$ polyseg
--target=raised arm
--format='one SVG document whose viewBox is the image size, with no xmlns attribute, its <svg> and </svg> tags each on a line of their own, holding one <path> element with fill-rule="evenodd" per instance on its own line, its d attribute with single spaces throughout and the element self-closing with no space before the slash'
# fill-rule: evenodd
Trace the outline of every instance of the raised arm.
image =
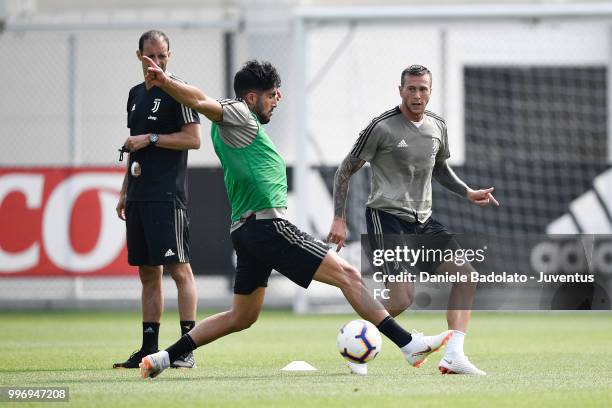
<svg viewBox="0 0 612 408">
<path fill-rule="evenodd" d="M 488 189 L 473 190 L 457 176 L 446 161 L 436 163 L 433 170 L 433 177 L 443 186 L 449 190 L 462 197 L 466 198 L 470 201 L 478 205 L 483 206 L 492 203 L 499 207 L 499 203 L 492 194 L 494 187 L 486 188 Z"/>
<path fill-rule="evenodd" d="M 160 87 L 162 89 L 180 103 L 191 108 L 204 115 L 211 121 L 216 122 L 221 121 L 223 112 L 221 104 L 216 100 L 206 95 L 199 89 L 195 87 L 172 79 L 148 57 L 142 56 L 143 60 L 148 64 L 148 71 L 145 77 L 145 81 L 149 84 Z"/>
<path fill-rule="evenodd" d="M 349 154 L 341 163 L 335 174 L 334 181 L 333 195 L 334 209 L 334 218 L 327 239 L 330 242 L 337 244 L 337 252 L 343 247 L 346 237 L 346 218 L 345 214 L 347 197 L 348 195 L 350 178 L 354 174 L 364 165 L 365 161 Z"/>
</svg>

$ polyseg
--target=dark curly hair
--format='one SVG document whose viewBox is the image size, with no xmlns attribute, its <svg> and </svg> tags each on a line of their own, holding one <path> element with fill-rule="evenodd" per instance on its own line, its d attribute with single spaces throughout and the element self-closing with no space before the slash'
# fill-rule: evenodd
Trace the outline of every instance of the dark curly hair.
<svg viewBox="0 0 612 408">
<path fill-rule="evenodd" d="M 235 74 L 234 81 L 234 90 L 237 98 L 243 98 L 248 92 L 255 91 L 263 91 L 280 87 L 281 83 L 280 77 L 275 67 L 269 62 L 265 61 L 261 62 L 257 60 L 251 60 L 246 62 L 242 68 Z"/>
</svg>

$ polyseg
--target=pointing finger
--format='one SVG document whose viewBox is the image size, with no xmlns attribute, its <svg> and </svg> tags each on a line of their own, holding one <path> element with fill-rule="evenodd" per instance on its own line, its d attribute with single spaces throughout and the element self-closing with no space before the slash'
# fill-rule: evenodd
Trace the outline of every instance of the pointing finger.
<svg viewBox="0 0 612 408">
<path fill-rule="evenodd" d="M 148 57 L 143 55 L 142 58 L 145 62 L 150 67 L 158 68 L 157 64 L 151 59 Z"/>
<path fill-rule="evenodd" d="M 344 244 L 344 241 L 340 240 L 338 243 L 336 250 L 336 252 L 341 252 L 339 251 L 343 248 Z"/>
<path fill-rule="evenodd" d="M 495 205 L 499 207 L 500 205 L 499 203 L 494 197 L 491 193 L 488 193 L 488 197 Z"/>
</svg>

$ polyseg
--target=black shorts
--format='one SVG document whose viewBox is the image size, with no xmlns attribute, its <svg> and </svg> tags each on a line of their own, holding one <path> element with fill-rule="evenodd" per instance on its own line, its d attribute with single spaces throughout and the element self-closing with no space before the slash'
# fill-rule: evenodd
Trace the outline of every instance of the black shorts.
<svg viewBox="0 0 612 408">
<path fill-rule="evenodd" d="M 176 263 L 189 263 L 189 220 L 185 209 L 179 208 L 172 202 L 160 202 L 128 201 L 125 208 L 128 256 L 128 261 L 130 265 L 138 266 L 143 265 L 164 265 Z"/>
<path fill-rule="evenodd" d="M 431 217 L 425 223 L 413 222 L 408 222 L 384 211 L 366 207 L 366 221 L 369 245 L 371 250 L 380 249 L 393 249 L 398 246 L 408 246 L 413 248 L 440 249 L 458 249 L 459 245 L 450 232 L 445 226 Z M 392 263 L 392 270 L 386 262 L 383 268 L 384 272 L 396 274 L 404 270 L 417 269 L 421 271 L 434 272 L 442 262 L 438 259 L 431 261 L 420 261 L 413 267 L 408 267 L 404 264 Z"/>
<path fill-rule="evenodd" d="M 287 220 L 281 219 L 257 220 L 254 215 L 246 219 L 246 223 L 230 234 L 237 257 L 236 273 L 233 293 L 246 295 L 251 293 L 259 287 L 267 287 L 268 278 L 273 269 L 282 274 L 301 287 L 307 288 L 311 282 L 315 273 L 329 250 L 329 246 L 321 241 L 301 231 Z"/>
</svg>

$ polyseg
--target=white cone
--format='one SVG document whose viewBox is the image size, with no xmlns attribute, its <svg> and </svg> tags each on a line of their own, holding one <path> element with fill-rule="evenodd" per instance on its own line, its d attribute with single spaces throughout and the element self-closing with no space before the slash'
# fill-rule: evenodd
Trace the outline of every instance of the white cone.
<svg viewBox="0 0 612 408">
<path fill-rule="evenodd" d="M 304 361 L 292 361 L 292 362 L 288 364 L 280 370 L 283 371 L 316 371 L 317 369 L 308 363 Z"/>
</svg>

